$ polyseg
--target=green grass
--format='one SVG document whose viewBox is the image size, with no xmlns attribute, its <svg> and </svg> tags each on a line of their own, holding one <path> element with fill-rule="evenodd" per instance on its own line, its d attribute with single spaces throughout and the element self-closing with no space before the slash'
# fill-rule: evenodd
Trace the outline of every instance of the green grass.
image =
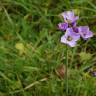
<svg viewBox="0 0 96 96">
<path fill-rule="evenodd" d="M 96 78 L 88 75 L 88 74 L 83 72 L 83 70 L 87 67 L 91 65 L 94 65 L 96 61 L 96 36 L 94 35 L 94 37 L 87 41 L 82 40 L 78 42 L 78 46 L 74 48 L 69 48 L 68 46 L 68 50 L 66 50 L 66 45 L 60 43 L 60 37 L 64 34 L 60 31 L 59 31 L 57 27 L 58 23 L 62 21 L 60 17 L 59 16 L 60 13 L 66 10 L 70 10 L 75 9 L 80 17 L 80 20 L 78 21 L 78 25 L 89 25 L 90 28 L 94 33 L 95 35 L 96 30 L 96 1 L 94 0 L 0 0 L 0 96 L 66 96 L 66 76 L 65 74 L 61 75 L 58 71 L 65 70 L 63 69 L 58 67 L 61 66 L 66 65 L 66 51 L 69 51 L 68 52 L 68 92 L 69 90 L 68 96 L 96 96 Z"/>
</svg>

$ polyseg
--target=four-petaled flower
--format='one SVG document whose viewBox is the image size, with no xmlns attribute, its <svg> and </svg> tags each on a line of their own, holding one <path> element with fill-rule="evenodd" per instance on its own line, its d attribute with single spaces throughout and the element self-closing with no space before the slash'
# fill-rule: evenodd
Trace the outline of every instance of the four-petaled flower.
<svg viewBox="0 0 96 96">
<path fill-rule="evenodd" d="M 68 11 L 61 13 L 61 14 L 64 19 L 64 23 L 59 23 L 58 26 L 60 30 L 64 31 L 69 27 L 75 27 L 76 25 L 76 20 L 80 19 L 79 18 L 79 17 L 74 15 L 74 12 L 70 11 Z"/>
<path fill-rule="evenodd" d="M 72 28 L 67 28 L 65 35 L 64 34 L 61 38 L 61 42 L 67 44 L 72 47 L 74 47 L 76 45 L 76 41 L 80 39 L 80 35 L 75 33 Z"/>
<path fill-rule="evenodd" d="M 67 11 L 60 14 L 63 16 L 65 22 L 67 23 L 71 23 L 75 22 L 80 18 L 77 16 L 75 16 L 73 11 Z"/>
</svg>

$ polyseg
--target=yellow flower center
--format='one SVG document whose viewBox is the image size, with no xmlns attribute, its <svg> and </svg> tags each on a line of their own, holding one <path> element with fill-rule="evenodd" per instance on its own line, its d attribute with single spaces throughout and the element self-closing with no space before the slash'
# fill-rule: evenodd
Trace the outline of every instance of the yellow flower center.
<svg viewBox="0 0 96 96">
<path fill-rule="evenodd" d="M 68 41 L 72 41 L 73 38 L 70 36 L 68 36 L 67 39 Z"/>
</svg>

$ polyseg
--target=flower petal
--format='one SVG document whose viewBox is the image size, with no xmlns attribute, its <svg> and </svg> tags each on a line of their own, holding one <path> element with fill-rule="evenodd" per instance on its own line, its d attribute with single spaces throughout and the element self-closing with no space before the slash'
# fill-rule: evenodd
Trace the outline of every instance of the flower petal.
<svg viewBox="0 0 96 96">
<path fill-rule="evenodd" d="M 85 40 L 89 38 L 93 37 L 93 33 L 90 31 L 88 26 L 80 26 L 79 28 L 78 26 L 78 31 L 82 38 Z"/>
<path fill-rule="evenodd" d="M 64 34 L 61 38 L 61 43 L 63 43 L 69 45 L 71 47 L 77 46 L 76 45 L 76 41 L 72 40 L 73 41 L 69 41 L 67 40 L 65 35 Z"/>
<path fill-rule="evenodd" d="M 66 44 L 68 42 L 65 35 L 64 34 L 61 38 L 61 43 L 65 43 Z"/>
<path fill-rule="evenodd" d="M 85 38 L 89 38 L 93 37 L 93 33 L 90 31 L 88 31 L 88 32 L 85 37 Z"/>
<path fill-rule="evenodd" d="M 72 42 L 67 42 L 67 44 L 71 47 L 75 47 L 76 45 L 76 41 L 70 41 Z"/>
<path fill-rule="evenodd" d="M 68 27 L 68 23 L 59 23 L 58 26 L 60 30 L 65 31 Z"/>
<path fill-rule="evenodd" d="M 74 15 L 74 12 L 72 11 L 67 11 L 60 14 L 63 16 L 65 22 L 68 22 L 66 23 L 70 22 L 70 23 L 74 22 L 79 19 L 79 17 Z"/>
<path fill-rule="evenodd" d="M 80 38 L 80 36 L 77 32 L 76 34 L 72 28 L 67 28 L 65 35 L 68 36 L 66 35 L 70 35 L 74 40 L 75 41 L 79 40 Z"/>
</svg>

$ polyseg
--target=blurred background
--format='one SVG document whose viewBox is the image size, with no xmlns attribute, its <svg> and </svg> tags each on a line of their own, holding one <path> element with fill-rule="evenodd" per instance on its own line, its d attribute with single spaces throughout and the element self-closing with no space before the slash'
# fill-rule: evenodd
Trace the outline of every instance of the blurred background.
<svg viewBox="0 0 96 96">
<path fill-rule="evenodd" d="M 0 0 L 0 96 L 66 96 L 66 84 L 65 73 L 66 69 L 65 64 L 66 66 L 66 50 L 68 53 L 68 92 L 69 96 L 96 96 L 96 75 L 94 75 L 94 72 L 96 72 L 96 32 L 96 0 Z M 72 10 L 80 17 L 77 25 L 87 25 L 89 26 L 91 31 L 94 32 L 94 37 L 89 40 L 85 41 L 84 40 L 80 40 L 75 48 L 69 48 L 69 46 L 67 51 L 66 49 L 66 45 L 65 44 L 61 44 L 60 39 L 64 32 L 61 32 L 58 28 L 58 23 L 62 22 L 62 18 L 60 16 L 61 13 L 65 11 L 69 11 Z"/>
</svg>

